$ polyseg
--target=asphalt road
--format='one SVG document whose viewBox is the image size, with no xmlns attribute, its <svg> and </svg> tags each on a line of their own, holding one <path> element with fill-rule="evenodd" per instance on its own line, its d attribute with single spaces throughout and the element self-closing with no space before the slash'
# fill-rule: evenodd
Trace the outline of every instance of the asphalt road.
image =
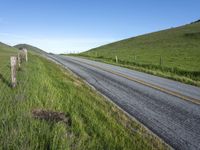
<svg viewBox="0 0 200 150">
<path fill-rule="evenodd" d="M 154 76 L 120 67 L 75 57 L 52 55 L 50 56 L 76 74 L 85 80 L 103 94 L 109 98 L 125 111 L 138 120 L 174 148 L 182 150 L 200 149 L 200 88 L 170 80 Z"/>
</svg>

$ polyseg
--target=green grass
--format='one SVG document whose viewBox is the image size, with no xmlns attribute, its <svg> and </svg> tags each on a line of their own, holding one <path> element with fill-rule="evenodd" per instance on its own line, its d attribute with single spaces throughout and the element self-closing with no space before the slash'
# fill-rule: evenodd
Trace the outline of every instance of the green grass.
<svg viewBox="0 0 200 150">
<path fill-rule="evenodd" d="M 195 23 L 179 27 L 161 31 L 136 37 L 120 41 L 92 49 L 88 51 L 82 53 L 77 56 L 82 56 L 99 60 L 110 63 L 115 63 L 115 56 L 118 56 L 119 63 L 115 65 L 121 65 L 130 68 L 160 76 L 199 86 L 200 86 L 200 22 Z M 161 57 L 161 63 L 159 62 Z"/>
<path fill-rule="evenodd" d="M 106 100 L 100 95 L 90 88 L 81 80 L 59 66 L 39 56 L 29 52 L 29 61 L 22 64 L 22 69 L 17 71 L 17 86 L 14 90 L 9 86 L 10 80 L 10 74 L 9 57 L 12 55 L 16 55 L 17 51 L 16 49 L 0 44 L 0 100 L 1 104 L 0 109 L 0 149 L 62 149 L 78 149 L 82 150 L 87 149 L 147 149 L 167 149 L 167 146 L 163 144 L 160 140 L 151 134 L 142 126 L 129 118 L 111 103 Z M 32 110 L 37 108 L 62 112 L 70 114 L 72 121 L 72 125 L 68 126 L 62 122 L 58 123 L 35 119 L 32 115 Z"/>
</svg>

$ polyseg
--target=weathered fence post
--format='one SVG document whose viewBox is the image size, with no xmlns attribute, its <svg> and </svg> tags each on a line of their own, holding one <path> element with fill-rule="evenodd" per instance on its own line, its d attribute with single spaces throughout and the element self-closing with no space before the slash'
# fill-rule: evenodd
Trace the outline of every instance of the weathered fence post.
<svg viewBox="0 0 200 150">
<path fill-rule="evenodd" d="M 17 83 L 16 78 L 16 73 L 17 61 L 17 57 L 16 56 L 12 56 L 10 57 L 11 65 L 11 84 L 14 89 L 16 86 L 16 81 Z"/>
<path fill-rule="evenodd" d="M 18 66 L 20 69 L 21 65 L 21 62 L 20 53 L 18 53 L 17 62 L 18 60 Z"/>
<path fill-rule="evenodd" d="M 28 60 L 28 58 L 27 49 L 23 49 L 25 57 L 26 63 Z"/>
<path fill-rule="evenodd" d="M 28 59 L 28 56 L 27 49 L 25 48 L 20 48 L 20 54 L 21 62 L 26 61 L 27 63 Z"/>
<path fill-rule="evenodd" d="M 115 55 L 116 63 L 118 63 L 118 57 L 116 56 Z"/>
<path fill-rule="evenodd" d="M 163 63 L 162 56 L 160 56 L 160 65 L 164 64 Z"/>
</svg>

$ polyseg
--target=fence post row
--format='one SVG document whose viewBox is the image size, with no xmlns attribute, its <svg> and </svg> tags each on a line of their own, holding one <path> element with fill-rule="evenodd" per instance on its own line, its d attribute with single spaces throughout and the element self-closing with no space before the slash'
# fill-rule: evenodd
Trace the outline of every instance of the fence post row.
<svg viewBox="0 0 200 150">
<path fill-rule="evenodd" d="M 17 56 L 12 56 L 10 57 L 11 71 L 11 84 L 12 88 L 15 88 L 17 84 L 16 74 L 17 68 L 17 63 L 20 69 L 21 65 L 21 61 L 22 62 L 25 60 L 27 63 L 28 59 L 27 49 L 23 48 L 21 49 L 20 50 Z"/>
</svg>

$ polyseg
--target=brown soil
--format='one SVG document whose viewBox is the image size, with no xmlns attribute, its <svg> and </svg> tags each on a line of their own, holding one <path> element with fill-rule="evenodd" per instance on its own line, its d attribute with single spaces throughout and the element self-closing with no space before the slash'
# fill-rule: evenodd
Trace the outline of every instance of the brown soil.
<svg viewBox="0 0 200 150">
<path fill-rule="evenodd" d="M 53 122 L 62 122 L 69 126 L 71 126 L 71 118 L 69 114 L 66 114 L 62 112 L 58 112 L 49 110 L 37 109 L 33 109 L 32 112 L 32 114 L 34 118 L 43 120 Z"/>
</svg>

